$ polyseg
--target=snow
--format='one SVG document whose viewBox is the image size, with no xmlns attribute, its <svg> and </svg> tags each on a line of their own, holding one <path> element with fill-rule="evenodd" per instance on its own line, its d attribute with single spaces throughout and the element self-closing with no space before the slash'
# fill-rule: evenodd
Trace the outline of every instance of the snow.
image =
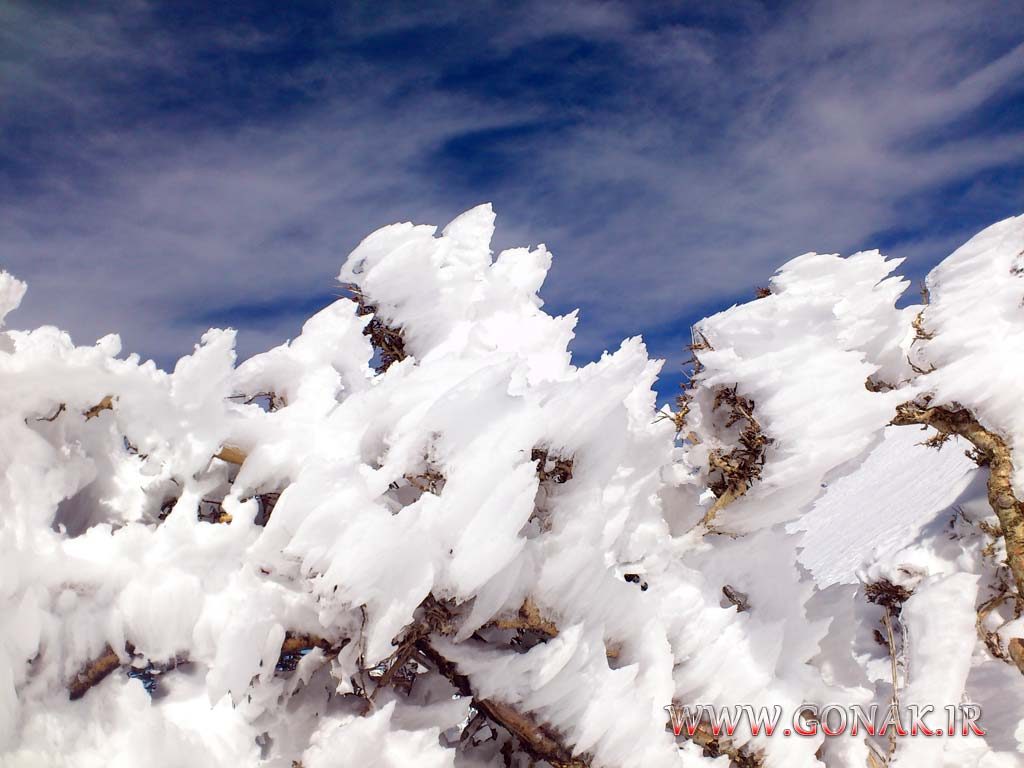
<svg viewBox="0 0 1024 768">
<path fill-rule="evenodd" d="M 1022 765 L 1024 707 L 1017 668 L 991 652 L 1024 632 L 1005 601 L 984 618 L 989 645 L 976 632 L 977 609 L 1008 586 L 980 469 L 952 442 L 939 451 L 919 445 L 929 433 L 889 425 L 898 404 L 924 397 L 968 407 L 1018 451 L 1024 420 L 1017 391 L 1024 330 L 1019 318 L 1024 218 L 1008 220 L 974 238 L 930 275 L 931 304 L 895 308 L 908 283 L 894 274 L 900 264 L 870 250 L 849 257 L 805 253 L 779 269 L 768 296 L 714 315 L 697 324 L 700 363 L 682 432 L 657 404 L 653 387 L 662 366 L 635 337 L 586 366 L 575 364 L 568 350 L 578 317 L 549 315 L 538 294 L 552 259 L 544 246 L 490 252 L 495 212 L 480 205 L 443 228 L 398 223 L 369 235 L 344 262 L 338 280 L 359 285 L 364 307 L 344 297 L 309 319 L 297 338 L 238 364 L 231 329 L 211 329 L 169 373 L 122 351 L 115 335 L 81 347 L 56 327 L 0 331 L 0 511 L 0 765 L 406 766 L 526 765 L 523 723 L 593 767 L 724 765 L 668 732 L 664 707 L 672 702 L 726 705 L 887 704 L 894 684 L 876 589 L 906 589 L 892 614 L 903 703 L 975 701 L 991 710 L 989 735 L 966 742 L 899 742 L 893 765 Z M 870 746 L 861 738 L 755 736 L 741 729 L 727 747 L 759 755 L 765 766 L 865 766 Z M 765 441 L 758 477 L 706 527 L 717 457 L 742 446 L 744 421 L 730 421 L 722 391 L 747 399 Z M 384 369 L 367 333 L 382 323 L 401 335 L 405 356 Z M 26 286 L 1 273 L 0 316 L 7 329 Z M 82 670 L 104 657 L 118 669 L 70 699 Z M 519 726 L 481 716 L 482 700 L 514 713 Z"/>
<path fill-rule="evenodd" d="M 967 489 L 978 472 L 976 465 L 966 457 L 961 445 L 948 445 L 939 451 L 921 445 L 929 432 L 905 427 L 888 427 L 883 439 L 855 470 L 828 484 L 807 514 L 789 527 L 791 531 L 806 531 L 801 538 L 800 564 L 810 570 L 820 587 L 842 582 L 855 583 L 861 566 L 887 557 L 913 543 L 925 527 L 945 513 L 947 519 L 953 515 L 950 509 Z"/>
<path fill-rule="evenodd" d="M 412 731 L 393 728 L 391 722 L 395 707 L 394 701 L 366 717 L 359 718 L 351 717 L 323 727 L 314 736 L 312 746 L 307 750 L 303 764 L 313 768 L 332 768 L 344 764 L 364 766 L 368 768 L 405 768 L 411 764 L 428 768 L 449 768 L 454 765 L 454 754 L 438 745 L 439 732 L 437 728 Z"/>
<path fill-rule="evenodd" d="M 893 305 L 909 283 L 891 275 L 901 262 L 886 260 L 876 251 L 858 253 L 845 259 L 835 255 L 805 254 L 785 264 L 771 281 L 772 295 L 709 317 L 695 326 L 713 348 L 699 354 L 704 368 L 699 393 L 710 396 L 717 386 L 735 386 L 755 403 L 755 415 L 768 435 L 779 437 L 769 448 L 762 481 L 730 511 L 732 530 L 745 530 L 789 520 L 801 514 L 819 493 L 822 479 L 833 469 L 860 457 L 879 437 L 898 403 L 908 399 L 906 391 L 871 392 L 864 386 L 869 377 L 898 381 L 909 369 L 904 358 L 913 338 L 908 326 L 915 309 L 896 310 Z M 692 424 L 712 432 L 704 447 L 715 447 L 723 441 L 709 396 L 698 399 L 699 412 Z"/>
<path fill-rule="evenodd" d="M 938 716 L 928 720 L 930 727 L 942 727 L 945 723 L 945 706 L 949 703 L 959 704 L 962 700 L 976 640 L 973 634 L 978 577 L 963 572 L 924 582 L 906 602 L 903 608 L 902 620 L 907 628 L 908 679 L 900 701 L 901 706 L 932 707 Z M 938 740 L 921 738 L 908 740 L 893 762 L 897 766 L 913 766 L 931 764 L 941 764 L 945 743 Z"/>
<path fill-rule="evenodd" d="M 924 327 L 934 337 L 921 345 L 919 356 L 925 370 L 932 366 L 937 369 L 927 377 L 929 387 L 940 402 L 956 402 L 970 408 L 984 425 L 1011 438 L 1015 470 L 1014 485 L 1018 498 L 1024 490 L 1024 407 L 1016 389 L 1024 372 L 1024 325 L 1019 321 L 1024 302 L 1024 215 L 995 224 L 977 235 L 947 258 L 930 273 L 927 282 L 932 299 L 924 314 Z"/>
</svg>

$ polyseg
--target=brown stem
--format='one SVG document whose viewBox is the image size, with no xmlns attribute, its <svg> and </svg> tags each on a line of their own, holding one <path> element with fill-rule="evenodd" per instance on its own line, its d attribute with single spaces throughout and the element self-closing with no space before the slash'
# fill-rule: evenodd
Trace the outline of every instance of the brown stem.
<svg viewBox="0 0 1024 768">
<path fill-rule="evenodd" d="M 702 520 L 703 527 L 710 529 L 719 512 L 745 494 L 755 481 L 759 480 L 766 460 L 768 446 L 774 441 L 765 434 L 759 422 L 754 416 L 755 401 L 738 394 L 736 385 L 731 388 L 721 386 L 716 392 L 713 408 L 716 412 L 723 405 L 728 407 L 728 417 L 724 427 L 729 428 L 738 423 L 743 424 L 735 447 L 727 453 L 720 450 L 712 450 L 708 456 L 709 487 L 717 498 Z"/>
<path fill-rule="evenodd" d="M 334 644 L 323 638 L 314 635 L 294 633 L 287 633 L 282 645 L 281 654 L 293 654 L 317 648 L 330 652 L 340 651 L 350 641 L 344 637 L 339 643 Z"/>
<path fill-rule="evenodd" d="M 556 637 L 559 633 L 557 625 L 545 617 L 532 599 L 527 597 L 515 616 L 497 618 L 491 624 L 497 628 L 533 631 L 549 639 Z"/>
<path fill-rule="evenodd" d="M 1008 653 L 1010 658 L 1020 671 L 1024 674 L 1024 642 L 1019 638 L 1012 638 L 1008 644 Z"/>
<path fill-rule="evenodd" d="M 563 744 L 558 735 L 512 705 L 492 699 L 479 698 L 474 694 L 469 678 L 459 673 L 455 664 L 443 656 L 425 639 L 419 639 L 415 646 L 449 682 L 464 696 L 472 697 L 474 708 L 518 739 L 524 750 L 534 759 L 545 761 L 556 768 L 589 768 L 590 761 L 584 757 L 574 757 L 571 748 Z"/>
<path fill-rule="evenodd" d="M 899 717 L 899 685 L 897 651 L 892 622 L 891 609 L 889 605 L 884 605 L 883 623 L 886 630 L 886 638 L 888 646 L 890 659 L 890 671 L 892 682 L 892 690 L 891 705 L 894 716 Z M 890 760 L 896 750 L 896 728 L 889 731 L 888 753 Z"/>
<path fill-rule="evenodd" d="M 241 465 L 247 457 L 246 453 L 241 449 L 235 446 L 229 445 L 224 445 L 214 457 L 227 463 Z"/>
<path fill-rule="evenodd" d="M 120 666 L 121 662 L 118 656 L 108 644 L 101 655 L 85 665 L 81 671 L 72 679 L 68 686 L 70 700 L 80 699 L 89 689 L 100 682 Z"/>
<path fill-rule="evenodd" d="M 730 758 L 730 768 L 762 768 L 763 761 L 760 755 L 751 752 L 744 747 L 737 747 L 715 735 L 710 728 L 700 724 L 694 730 L 692 735 L 687 734 L 688 738 L 701 747 L 705 756 L 714 758 L 724 755 Z"/>
<path fill-rule="evenodd" d="M 896 416 L 891 423 L 895 425 L 926 425 L 938 429 L 940 439 L 950 435 L 959 435 L 973 444 L 977 453 L 988 464 L 989 474 L 987 485 L 988 502 L 998 518 L 1007 553 L 1006 560 L 1017 589 L 1018 601 L 1024 594 L 1024 504 L 1015 496 L 1012 485 L 1013 467 L 1010 449 L 1002 437 L 983 427 L 971 412 L 955 403 L 948 406 L 934 406 L 909 402 L 898 406 Z"/>
<path fill-rule="evenodd" d="M 113 397 L 109 395 L 103 398 L 99 403 L 85 411 L 83 414 L 87 420 L 97 417 L 104 410 L 113 410 Z"/>
<path fill-rule="evenodd" d="M 122 665 L 121 660 L 108 644 L 100 656 L 87 663 L 68 684 L 69 698 L 75 700 L 82 698 L 92 687 L 98 684 Z M 293 655 L 318 647 L 330 654 L 336 654 L 349 643 L 349 638 L 344 638 L 334 645 L 328 640 L 313 635 L 292 633 L 288 633 L 283 641 L 280 656 Z M 126 651 L 129 657 L 133 656 L 135 648 L 130 644 L 126 644 Z M 185 659 L 178 659 L 175 666 L 182 663 Z"/>
<path fill-rule="evenodd" d="M 45 417 L 37 417 L 35 421 L 41 421 L 52 422 L 63 413 L 66 409 L 66 405 L 60 402 L 56 410 L 51 416 Z"/>
</svg>

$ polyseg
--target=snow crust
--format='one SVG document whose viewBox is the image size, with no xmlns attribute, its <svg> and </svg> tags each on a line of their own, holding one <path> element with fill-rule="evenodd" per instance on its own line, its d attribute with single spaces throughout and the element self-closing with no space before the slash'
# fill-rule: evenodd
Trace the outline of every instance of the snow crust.
<svg viewBox="0 0 1024 768">
<path fill-rule="evenodd" d="M 543 246 L 490 253 L 495 216 L 487 204 L 466 212 L 443 229 L 399 223 L 370 234 L 345 261 L 338 280 L 358 285 L 365 304 L 342 298 L 307 321 L 298 338 L 236 365 L 233 330 L 212 329 L 169 373 L 122 351 L 116 335 L 82 347 L 55 327 L 0 332 L 0 755 L 3 766 L 461 766 L 529 764 L 524 742 L 481 713 L 481 701 L 499 702 L 592 766 L 724 765 L 667 728 L 666 704 L 781 705 L 789 717 L 804 704 L 888 704 L 893 692 L 890 649 L 878 639 L 886 608 L 870 598 L 879 583 L 901 588 L 897 681 L 902 704 L 979 702 L 990 715 L 988 736 L 898 743 L 893 766 L 1024 766 L 1024 700 L 1017 668 L 993 655 L 976 631 L 977 610 L 1007 578 L 980 470 L 953 444 L 937 452 L 920 444 L 929 433 L 888 426 L 899 404 L 924 396 L 969 408 L 1013 447 L 1018 488 L 1023 488 L 1024 410 L 1017 386 L 1024 371 L 1024 216 L 997 224 L 971 240 L 930 273 L 930 304 L 894 308 L 909 283 L 893 274 L 900 264 L 872 250 L 850 256 L 804 254 L 778 270 L 769 295 L 709 317 L 695 327 L 701 369 L 692 382 L 681 433 L 652 388 L 661 369 L 637 336 L 589 365 L 575 365 L 568 350 L 578 318 L 546 314 L 538 294 L 552 259 Z M 728 745 L 771 766 L 862 766 L 886 751 L 885 739 L 764 736 L 740 729 Z M 719 402 L 723 387 L 748 398 L 766 442 L 759 478 L 707 528 L 700 522 L 713 502 L 714 458 L 737 448 L 743 429 Z M 406 357 L 384 368 L 371 342 L 372 322 L 400 332 Z M 1001 649 L 1024 628 L 1004 605 L 982 622 Z M 80 673 L 112 650 L 118 668 L 71 701 Z M 0 272 L 0 323 L 18 307 L 26 285 Z M 281 654 L 286 639 L 318 637 L 293 659 Z M 404 665 L 381 677 L 405 648 Z"/>
<path fill-rule="evenodd" d="M 956 448 L 937 451 L 922 450 L 921 443 L 924 437 L 920 431 L 903 427 L 887 427 L 882 442 L 872 449 L 857 468 L 825 487 L 809 511 L 791 526 L 790 531 L 807 531 L 801 538 L 800 564 L 810 570 L 819 585 L 858 582 L 858 568 L 866 561 L 882 560 L 913 544 L 936 519 L 936 511 L 951 508 L 976 496 L 977 466 Z"/>
<path fill-rule="evenodd" d="M 1024 411 L 1019 394 L 1019 384 L 1024 373 L 1024 327 L 1020 319 L 1024 303 L 1024 215 L 996 224 L 981 232 L 947 258 L 930 273 L 926 281 L 932 298 L 924 314 L 926 331 L 933 336 L 920 350 L 921 368 L 936 368 L 927 380 L 938 401 L 959 403 L 971 409 L 983 424 L 1009 438 L 1015 466 L 1014 487 L 1019 498 L 1024 488 Z"/>
</svg>

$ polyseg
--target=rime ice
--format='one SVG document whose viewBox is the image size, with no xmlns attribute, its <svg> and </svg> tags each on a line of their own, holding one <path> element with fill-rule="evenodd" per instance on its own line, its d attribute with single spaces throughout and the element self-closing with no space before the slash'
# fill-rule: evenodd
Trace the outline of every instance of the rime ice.
<svg viewBox="0 0 1024 768">
<path fill-rule="evenodd" d="M 339 280 L 358 285 L 361 304 L 343 298 L 308 320 L 297 338 L 235 366 L 234 331 L 211 329 L 171 373 L 121 353 L 116 336 L 80 347 L 56 327 L 0 332 L 0 616 L 0 754 L 3 765 L 432 766 L 527 765 L 527 758 L 594 766 L 721 765 L 692 743 L 676 743 L 663 708 L 674 702 L 797 708 L 802 702 L 889 705 L 895 683 L 904 703 L 975 701 L 991 712 L 987 737 L 895 749 L 897 765 L 924 749 L 929 765 L 1019 766 L 1024 737 L 1024 684 L 1007 651 L 1024 627 L 1014 616 L 1002 542 L 985 495 L 985 470 L 964 459 L 937 461 L 932 449 L 886 430 L 900 404 L 917 400 L 966 408 L 1021 457 L 1024 417 L 1019 390 L 1024 356 L 1024 217 L 995 224 L 951 256 L 930 275 L 931 304 L 895 309 L 908 283 L 893 275 L 899 264 L 876 253 L 800 256 L 779 269 L 768 295 L 698 323 L 700 371 L 688 393 L 686 420 L 657 409 L 653 386 L 661 366 L 635 337 L 592 364 L 575 366 L 567 350 L 577 317 L 547 315 L 538 294 L 552 258 L 543 246 L 490 253 L 495 214 L 481 205 L 443 228 L 395 224 L 370 235 L 345 261 Z M 852 738 L 772 739 L 737 733 L 727 753 L 771 766 L 864 766 L 888 747 Z M 734 483 L 737 498 L 702 524 L 750 419 L 758 424 L 757 472 Z M 1 273 L 0 320 L 7 328 L 26 286 Z M 920 494 L 894 488 L 878 509 L 864 504 L 867 488 L 891 489 L 894 464 Z M 385 330 L 402 343 L 384 367 L 372 343 Z M 913 534 L 888 542 L 902 516 Z M 838 543 L 829 530 L 859 533 Z"/>
</svg>

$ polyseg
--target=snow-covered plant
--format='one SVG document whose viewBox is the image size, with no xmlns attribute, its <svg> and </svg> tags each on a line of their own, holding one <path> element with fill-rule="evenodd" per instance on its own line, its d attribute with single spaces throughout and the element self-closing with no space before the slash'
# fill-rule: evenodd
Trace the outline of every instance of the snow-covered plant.
<svg viewBox="0 0 1024 768">
<path fill-rule="evenodd" d="M 577 317 L 547 315 L 537 295 L 551 262 L 545 247 L 490 253 L 494 213 L 481 205 L 443 229 L 399 223 L 371 234 L 349 257 L 338 276 L 349 294 L 311 318 L 296 339 L 236 365 L 233 330 L 213 330 L 169 373 L 122 351 L 116 335 L 81 348 L 56 327 L 0 332 L 0 762 L 5 766 L 556 766 L 1016 766 L 1024 741 L 1024 400 L 1024 217 L 1001 222 L 976 237 L 930 273 L 927 304 L 895 308 L 908 285 L 880 253 L 800 256 L 782 267 L 761 297 L 704 320 L 694 329 L 695 372 L 674 411 L 658 408 L 653 387 L 661 367 L 636 337 L 590 365 L 574 366 L 568 349 Z M 948 705 L 980 703 L 987 735 L 945 739 L 736 733 L 716 737 L 708 725 L 674 736 L 665 707 L 675 704 L 780 706 L 789 714 L 824 705 Z M 4 272 L 0 278 L 0 321 L 18 306 L 26 286 Z"/>
</svg>

